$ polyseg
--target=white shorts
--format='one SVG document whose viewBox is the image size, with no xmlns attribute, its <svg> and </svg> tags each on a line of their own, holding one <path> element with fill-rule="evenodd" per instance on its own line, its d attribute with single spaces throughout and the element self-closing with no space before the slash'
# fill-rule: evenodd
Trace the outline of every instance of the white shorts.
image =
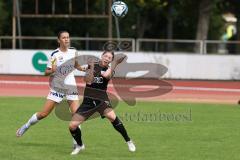
<svg viewBox="0 0 240 160">
<path fill-rule="evenodd" d="M 47 97 L 47 99 L 54 101 L 58 103 L 60 103 L 63 99 L 65 96 L 67 100 L 79 100 L 79 98 L 77 94 L 71 95 L 66 95 L 58 92 L 52 89 L 51 88 Z"/>
</svg>

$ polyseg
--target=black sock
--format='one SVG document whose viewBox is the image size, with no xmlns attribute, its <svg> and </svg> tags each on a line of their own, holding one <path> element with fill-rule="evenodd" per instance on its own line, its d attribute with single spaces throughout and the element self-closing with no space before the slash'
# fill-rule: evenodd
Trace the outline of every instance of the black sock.
<svg viewBox="0 0 240 160">
<path fill-rule="evenodd" d="M 75 140 L 79 146 L 80 146 L 84 145 L 82 143 L 81 135 L 81 131 L 79 127 L 78 126 L 75 130 L 71 130 L 70 128 L 70 132 L 72 136 Z"/>
<path fill-rule="evenodd" d="M 116 118 L 112 123 L 113 127 L 122 135 L 126 142 L 129 141 L 130 141 L 130 139 L 125 128 L 122 123 L 118 117 L 116 117 Z"/>
</svg>

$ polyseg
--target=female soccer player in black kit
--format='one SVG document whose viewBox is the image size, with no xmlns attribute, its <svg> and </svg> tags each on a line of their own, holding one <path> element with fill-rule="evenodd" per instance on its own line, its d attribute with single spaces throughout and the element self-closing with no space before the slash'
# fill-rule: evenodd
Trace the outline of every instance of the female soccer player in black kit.
<svg viewBox="0 0 240 160">
<path fill-rule="evenodd" d="M 69 125 L 70 132 L 71 134 L 78 144 L 72 152 L 71 154 L 74 155 L 78 154 L 81 150 L 86 149 L 84 145 L 81 138 L 81 131 L 78 126 L 81 124 L 96 112 L 99 112 L 102 117 L 106 117 L 112 124 L 115 129 L 122 135 L 128 146 L 129 151 L 134 152 L 136 149 L 135 145 L 129 137 L 125 128 L 120 120 L 116 115 L 112 108 L 106 92 L 108 83 L 111 78 L 112 78 L 114 71 L 118 64 L 122 62 L 126 56 L 124 55 L 119 56 L 114 59 L 114 52 L 109 51 L 105 51 L 102 55 L 100 61 L 96 63 L 90 63 L 85 80 L 87 82 L 86 87 L 84 91 L 84 98 L 82 103 L 73 117 Z M 109 65 L 111 62 L 111 68 Z"/>
</svg>

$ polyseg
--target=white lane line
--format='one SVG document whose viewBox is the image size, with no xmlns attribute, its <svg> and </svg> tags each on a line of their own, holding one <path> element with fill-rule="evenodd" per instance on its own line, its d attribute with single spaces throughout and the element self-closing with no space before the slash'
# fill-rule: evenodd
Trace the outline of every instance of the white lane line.
<svg viewBox="0 0 240 160">
<path fill-rule="evenodd" d="M 200 87 L 195 87 L 177 86 L 172 86 L 174 87 L 168 86 L 160 86 L 161 89 L 168 89 L 179 90 L 196 91 L 205 91 L 222 92 L 235 92 L 240 93 L 240 89 L 224 88 L 218 88 Z M 25 85 L 49 85 L 49 82 L 45 82 L 27 81 L 14 81 L 4 80 L 0 80 L 0 84 L 8 84 Z M 146 85 L 136 86 L 134 87 L 134 85 L 115 84 L 109 84 L 109 87 L 113 87 L 126 88 L 132 88 L 132 86 L 135 89 L 155 89 L 159 87 L 155 85 Z M 78 86 L 83 87 L 86 85 L 83 83 L 77 83 Z"/>
</svg>

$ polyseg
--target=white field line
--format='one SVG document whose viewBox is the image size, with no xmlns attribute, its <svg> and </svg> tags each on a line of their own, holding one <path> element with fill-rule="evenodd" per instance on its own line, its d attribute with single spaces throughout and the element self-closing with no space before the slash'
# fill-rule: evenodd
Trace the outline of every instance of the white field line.
<svg viewBox="0 0 240 160">
<path fill-rule="evenodd" d="M 195 87 L 177 86 L 173 86 L 172 89 L 175 90 L 179 90 L 196 91 L 204 91 L 221 92 L 231 92 L 240 93 L 240 89 L 222 88 L 218 88 L 200 87 Z M 0 80 L 0 84 L 8 84 L 25 85 L 49 85 L 49 82 L 45 82 L 27 81 L 16 81 Z M 136 89 L 155 89 L 159 87 L 155 85 L 143 85 L 135 87 L 133 87 L 134 85 L 115 84 L 109 84 L 109 87 L 113 87 L 126 88 L 130 88 L 132 87 Z M 171 89 L 171 87 L 169 86 L 160 86 L 160 88 L 165 89 Z M 85 84 L 83 83 L 77 83 L 77 85 L 81 87 L 85 87 Z"/>
</svg>

